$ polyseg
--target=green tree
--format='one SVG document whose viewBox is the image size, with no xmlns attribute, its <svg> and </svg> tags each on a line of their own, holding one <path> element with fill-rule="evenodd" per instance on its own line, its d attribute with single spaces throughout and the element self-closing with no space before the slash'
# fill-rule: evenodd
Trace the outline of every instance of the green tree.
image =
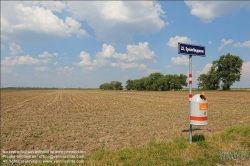
<svg viewBox="0 0 250 166">
<path fill-rule="evenodd" d="M 117 81 L 115 84 L 115 90 L 123 90 L 123 87 L 121 82 Z"/>
<path fill-rule="evenodd" d="M 111 89 L 110 83 L 104 83 L 100 85 L 100 89 L 107 90 Z"/>
<path fill-rule="evenodd" d="M 221 56 L 219 60 L 213 61 L 213 65 L 218 75 L 218 78 L 222 81 L 223 85 L 222 86 L 223 90 L 230 90 L 230 88 L 234 82 L 239 81 L 240 81 L 242 67 L 243 61 L 239 56 L 233 55 L 229 54 L 223 55 Z"/>
<path fill-rule="evenodd" d="M 135 90 L 135 81 L 134 80 L 130 80 L 130 79 L 126 81 L 126 84 L 128 85 L 125 86 L 127 90 Z"/>
<path fill-rule="evenodd" d="M 219 83 L 220 81 L 217 71 L 216 71 L 214 66 L 212 66 L 208 72 L 207 74 L 202 74 L 198 77 L 197 81 L 198 79 L 198 89 L 207 90 L 217 90 L 219 87 Z"/>
<path fill-rule="evenodd" d="M 209 84 L 208 75 L 206 74 L 202 74 L 198 77 L 197 81 L 198 79 L 198 89 L 207 90 L 209 90 Z"/>
<path fill-rule="evenodd" d="M 150 90 L 156 91 L 159 90 L 160 86 L 160 80 L 163 76 L 164 78 L 164 75 L 158 72 L 154 73 L 152 73 L 147 77 L 149 77 L 149 81 L 148 79 L 150 86 Z"/>
<path fill-rule="evenodd" d="M 170 79 L 169 84 L 170 82 L 169 86 L 169 90 L 175 89 L 173 90 L 178 90 L 182 89 L 182 86 L 187 86 L 187 81 L 186 83 L 187 76 L 182 74 L 181 73 L 179 77 L 176 73 L 174 76 L 173 74 L 170 78 L 169 76 Z"/>
<path fill-rule="evenodd" d="M 117 81 L 112 81 L 109 83 L 104 83 L 99 86 L 101 88 L 99 89 L 108 90 L 122 90 L 123 89 L 122 84 L 121 82 Z"/>
</svg>

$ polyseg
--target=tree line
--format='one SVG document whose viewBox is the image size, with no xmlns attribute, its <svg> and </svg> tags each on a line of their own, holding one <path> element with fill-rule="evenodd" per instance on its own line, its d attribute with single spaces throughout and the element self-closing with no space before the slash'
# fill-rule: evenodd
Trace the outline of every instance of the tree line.
<svg viewBox="0 0 250 166">
<path fill-rule="evenodd" d="M 157 73 L 153 73 L 146 77 L 143 77 L 139 79 L 131 80 L 127 80 L 126 85 L 127 83 L 126 88 L 128 90 L 139 90 L 158 91 L 164 91 L 175 90 L 179 90 L 183 88 L 183 86 L 187 86 L 187 81 L 186 83 L 187 76 L 182 74 L 178 75 L 177 74 L 173 75 L 169 74 L 164 76 L 164 75 L 159 72 L 155 72 Z"/>
<path fill-rule="evenodd" d="M 178 75 L 176 74 L 173 75 L 169 74 L 164 76 L 162 73 L 158 72 L 154 73 L 153 73 L 146 77 L 143 77 L 139 79 L 132 80 L 130 79 L 126 81 L 126 86 L 125 86 L 127 90 L 138 90 L 157 91 L 164 91 L 175 90 L 179 90 L 183 88 L 183 86 L 187 86 L 187 81 L 186 83 L 187 76 L 183 74 Z M 104 83 L 100 85 L 100 89 L 107 90 L 122 90 L 123 88 L 122 83 L 118 81 L 112 81 L 109 83 Z"/>
<path fill-rule="evenodd" d="M 217 60 L 213 61 L 212 65 L 209 71 L 205 74 L 201 74 L 198 78 L 198 89 L 207 90 L 217 90 L 221 86 L 223 90 L 229 90 L 233 83 L 240 80 L 243 61 L 239 56 L 233 55 L 229 54 L 223 55 Z M 137 90 L 158 91 L 181 90 L 183 86 L 187 86 L 187 76 L 183 74 L 178 75 L 176 74 L 172 75 L 172 74 L 163 75 L 161 72 L 157 72 L 151 74 L 148 76 L 137 79 L 132 80 L 130 79 L 126 81 L 126 86 L 125 86 L 127 90 Z M 122 83 L 118 81 L 112 81 L 109 83 L 105 83 L 100 85 L 100 89 L 109 90 L 122 90 L 123 88 Z"/>
</svg>

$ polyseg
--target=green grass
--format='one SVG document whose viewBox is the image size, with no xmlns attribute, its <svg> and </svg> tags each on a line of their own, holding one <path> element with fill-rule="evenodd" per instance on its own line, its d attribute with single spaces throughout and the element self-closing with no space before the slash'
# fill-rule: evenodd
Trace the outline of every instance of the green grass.
<svg viewBox="0 0 250 166">
<path fill-rule="evenodd" d="M 141 147 L 132 147 L 115 151 L 101 150 L 90 156 L 84 157 L 85 163 L 84 165 L 117 166 L 121 165 L 130 166 L 148 165 L 179 166 L 207 166 L 227 163 L 232 165 L 236 165 L 236 160 L 223 160 L 220 155 L 220 151 L 236 152 L 240 152 L 244 151 L 247 152 L 246 160 L 249 160 L 250 153 L 250 124 L 235 127 L 231 127 L 211 137 L 207 137 L 203 135 L 193 135 L 193 143 L 191 144 L 189 143 L 189 139 L 180 137 L 176 138 L 174 141 L 164 142 L 152 142 L 145 146 Z M 26 164 L 29 165 L 49 165 L 47 164 Z M 76 165 L 74 164 L 55 164 L 58 165 Z"/>
<path fill-rule="evenodd" d="M 159 143 L 153 142 L 143 147 L 132 147 L 124 149 L 117 151 L 107 151 L 103 150 L 96 153 L 91 156 L 86 160 L 85 165 L 124 165 L 128 166 L 141 165 L 163 165 L 180 166 L 184 165 L 191 166 L 201 166 L 223 164 L 228 163 L 233 164 L 237 161 L 231 160 L 226 160 L 221 159 L 220 155 L 220 151 L 225 150 L 229 152 L 237 151 L 247 151 L 247 160 L 249 160 L 250 140 L 250 125 L 244 125 L 236 127 L 231 127 L 224 131 L 211 137 L 206 137 L 203 135 L 193 135 L 193 143 L 189 144 L 188 138 L 178 138 L 173 141 L 167 142 L 163 142 Z"/>
</svg>

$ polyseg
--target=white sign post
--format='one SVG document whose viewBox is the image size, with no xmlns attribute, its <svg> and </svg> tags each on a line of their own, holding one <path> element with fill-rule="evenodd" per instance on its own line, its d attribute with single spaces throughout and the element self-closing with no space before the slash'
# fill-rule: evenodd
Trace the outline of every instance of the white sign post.
<svg viewBox="0 0 250 166">
<path fill-rule="evenodd" d="M 205 57 L 205 46 L 201 46 L 188 44 L 182 43 L 178 43 L 178 54 L 182 54 L 189 55 L 189 114 L 192 115 L 190 114 L 191 110 L 191 102 L 190 104 L 192 97 L 192 56 L 201 56 Z M 189 139 L 190 145 L 192 142 L 192 124 L 190 124 L 189 129 Z"/>
</svg>

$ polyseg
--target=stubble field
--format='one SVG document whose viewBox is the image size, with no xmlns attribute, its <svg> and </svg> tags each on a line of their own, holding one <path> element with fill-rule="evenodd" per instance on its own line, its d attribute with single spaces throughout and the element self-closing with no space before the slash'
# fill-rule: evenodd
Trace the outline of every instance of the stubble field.
<svg viewBox="0 0 250 166">
<path fill-rule="evenodd" d="M 174 139 L 179 136 L 188 137 L 189 121 L 189 110 L 188 91 L 170 92 L 148 92 L 126 91 L 79 90 L 1 90 L 1 137 L 2 149 L 7 150 L 83 150 L 89 155 L 102 149 L 109 150 L 118 150 L 128 147 L 145 145 L 152 141 L 157 142 L 166 142 Z M 210 136 L 231 126 L 250 123 L 250 92 L 243 91 L 233 92 L 219 92 L 205 92 L 208 102 L 208 126 L 194 126 L 194 134 L 201 134 Z M 195 91 L 193 95 L 201 92 Z"/>
</svg>

